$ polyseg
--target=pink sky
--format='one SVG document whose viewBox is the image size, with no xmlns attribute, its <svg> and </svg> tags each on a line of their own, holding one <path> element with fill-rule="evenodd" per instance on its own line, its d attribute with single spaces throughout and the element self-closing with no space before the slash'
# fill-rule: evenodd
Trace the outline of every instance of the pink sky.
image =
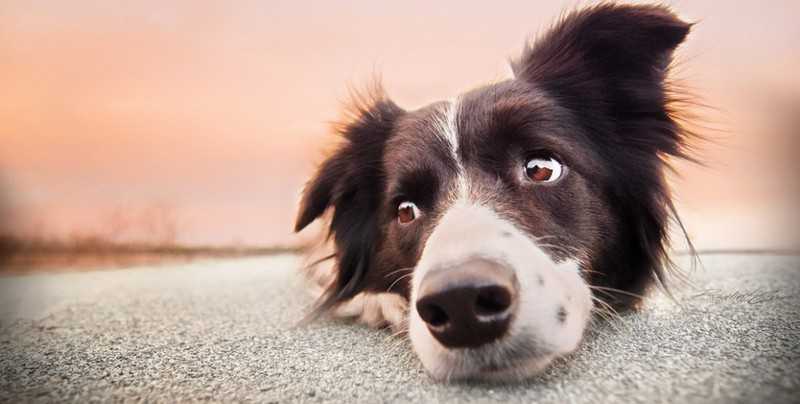
<svg viewBox="0 0 800 404">
<path fill-rule="evenodd" d="M 551 1 L 505 4 L 417 1 L 391 5 L 380 2 L 103 2 L 10 0 L 0 4 L 0 188 L 11 208 L 14 231 L 57 236 L 104 231 L 114 211 L 141 212 L 156 204 L 176 212 L 182 242 L 271 244 L 287 242 L 301 186 L 332 141 L 327 123 L 336 119 L 349 86 L 361 86 L 379 72 L 390 95 L 403 107 L 414 108 L 509 74 L 505 61 L 522 47 L 523 40 L 549 24 L 570 2 Z M 681 16 L 699 22 L 679 56 L 679 75 L 719 111 L 705 111 L 711 126 L 725 131 L 711 133 L 720 145 L 706 148 L 710 168 L 682 167 L 684 177 L 674 182 L 689 228 L 702 247 L 794 247 L 798 238 L 796 213 L 798 186 L 795 158 L 789 150 L 797 151 L 800 101 L 800 29 L 794 19 L 800 12 L 798 2 L 747 2 L 733 6 L 713 1 L 676 1 L 671 3 Z"/>
</svg>

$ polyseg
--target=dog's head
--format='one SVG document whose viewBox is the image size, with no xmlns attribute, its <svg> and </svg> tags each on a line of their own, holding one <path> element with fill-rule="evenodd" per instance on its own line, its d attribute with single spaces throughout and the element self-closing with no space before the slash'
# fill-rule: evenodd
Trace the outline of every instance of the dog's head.
<svg viewBox="0 0 800 404">
<path fill-rule="evenodd" d="M 512 62 L 515 78 L 469 91 L 453 99 L 407 112 L 380 93 L 357 106 L 353 119 L 340 128 L 344 141 L 319 169 L 306 188 L 296 225 L 298 232 L 331 208 L 329 228 L 334 248 L 334 274 L 319 305 L 323 311 L 358 301 L 362 309 L 373 303 L 391 324 L 407 320 L 410 339 L 425 367 L 435 378 L 520 378 L 539 370 L 554 358 L 572 352 L 580 342 L 596 298 L 619 307 L 633 306 L 646 287 L 662 278 L 668 217 L 672 206 L 663 175 L 667 155 L 683 157 L 684 133 L 673 118 L 665 79 L 673 50 L 683 41 L 691 28 L 667 9 L 659 6 L 622 6 L 605 4 L 569 14 Z M 407 318 L 369 301 L 369 296 L 394 296 L 409 303 Z"/>
</svg>

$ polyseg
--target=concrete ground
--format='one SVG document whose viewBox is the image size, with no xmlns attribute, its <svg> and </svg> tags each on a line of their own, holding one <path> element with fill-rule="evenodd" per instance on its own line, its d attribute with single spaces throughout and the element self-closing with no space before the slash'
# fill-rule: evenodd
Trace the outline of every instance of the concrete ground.
<svg viewBox="0 0 800 404">
<path fill-rule="evenodd" d="M 214 401 L 463 402 L 726 402 L 800 402 L 800 258 L 789 256 L 745 255 L 710 255 L 703 258 L 705 268 L 692 275 L 696 287 L 678 291 L 680 306 L 656 294 L 643 312 L 594 328 L 580 351 L 527 383 L 506 385 L 478 384 L 438 384 L 427 377 L 404 339 L 391 337 L 389 333 L 329 320 L 303 327 L 294 327 L 308 301 L 294 270 L 300 261 L 292 256 L 204 262 L 167 267 L 61 274 L 0 277 L 0 402 L 56 401 L 117 401 L 126 400 L 169 401 L 210 400 Z"/>
</svg>

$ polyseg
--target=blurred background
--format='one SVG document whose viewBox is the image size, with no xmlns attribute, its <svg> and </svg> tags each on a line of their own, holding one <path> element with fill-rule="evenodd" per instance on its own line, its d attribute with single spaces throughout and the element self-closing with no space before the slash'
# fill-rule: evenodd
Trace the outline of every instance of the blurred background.
<svg viewBox="0 0 800 404">
<path fill-rule="evenodd" d="M 402 107 L 412 109 L 485 83 L 510 76 L 507 59 L 517 54 L 525 41 L 550 25 L 562 11 L 585 3 L 570 1 L 469 2 L 277 1 L 143 1 L 129 2 L 6 0 L 0 2 L 0 227 L 5 254 L 114 249 L 159 254 L 185 250 L 193 253 L 266 252 L 291 248 L 304 240 L 290 233 L 302 185 L 335 140 L 330 131 L 351 88 L 361 88 L 379 73 L 390 96 Z M 800 135 L 800 1 L 745 2 L 687 1 L 668 2 L 684 20 L 697 22 L 686 44 L 680 48 L 674 76 L 708 106 L 695 108 L 696 129 L 712 141 L 700 145 L 699 155 L 707 167 L 678 163 L 671 180 L 685 224 L 699 249 L 793 250 L 798 248 L 800 192 L 797 157 Z"/>
</svg>

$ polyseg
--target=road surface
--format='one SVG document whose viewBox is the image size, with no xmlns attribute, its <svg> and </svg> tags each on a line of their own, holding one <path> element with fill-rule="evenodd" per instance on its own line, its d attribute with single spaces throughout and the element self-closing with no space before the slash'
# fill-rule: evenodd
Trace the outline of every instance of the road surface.
<svg viewBox="0 0 800 404">
<path fill-rule="evenodd" d="M 300 260 L 291 256 L 196 262 L 172 266 L 89 272 L 0 277 L 0 402 L 103 401 L 141 399 L 149 401 L 185 401 L 190 400 L 284 402 L 290 401 L 389 402 L 613 402 L 799 402 L 800 382 L 800 258 L 791 256 L 747 255 L 710 255 L 703 258 L 704 268 L 692 275 L 695 286 L 678 291 L 679 306 L 662 295 L 655 295 L 644 311 L 611 324 L 598 325 L 580 351 L 527 383 L 507 385 L 477 384 L 438 384 L 427 377 L 404 339 L 391 337 L 389 333 L 329 320 L 303 327 L 294 326 L 309 302 L 294 271 Z"/>
</svg>

